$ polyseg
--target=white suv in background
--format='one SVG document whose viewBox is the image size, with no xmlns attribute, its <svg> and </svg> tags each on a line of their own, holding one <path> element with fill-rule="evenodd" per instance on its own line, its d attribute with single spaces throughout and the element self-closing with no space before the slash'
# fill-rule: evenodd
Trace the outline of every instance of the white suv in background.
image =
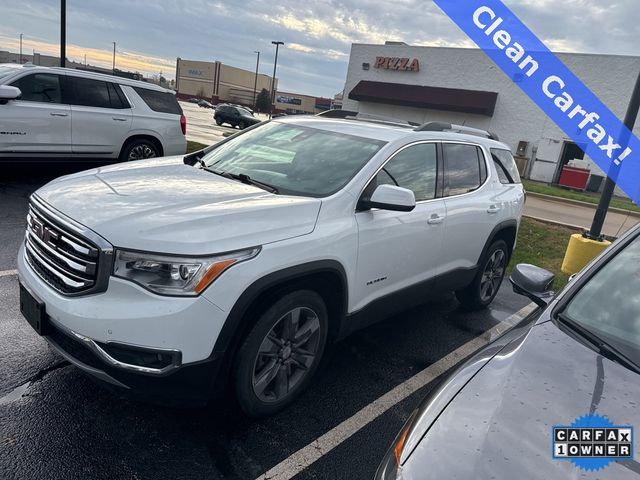
<svg viewBox="0 0 640 480">
<path fill-rule="evenodd" d="M 0 64 L 0 161 L 32 159 L 65 159 L 136 160 L 153 157 L 184 154 L 186 149 L 186 120 L 173 92 L 149 83 L 108 75 L 73 69 L 41 67 L 30 64 Z"/>
<path fill-rule="evenodd" d="M 115 165 L 62 177 L 42 187 L 31 196 L 26 237 L 17 258 L 21 285 L 21 311 L 30 324 L 72 363 L 108 384 L 152 398 L 202 403 L 231 383 L 241 406 L 249 415 L 267 415 L 287 406 L 308 384 L 328 344 L 376 321 L 452 290 L 467 308 L 488 306 L 497 293 L 515 243 L 525 196 L 513 158 L 506 144 L 482 136 L 444 131 L 455 130 L 490 136 L 487 132 L 437 122 L 416 127 L 356 117 L 344 119 L 294 116 L 261 123 L 195 154 Z"/>
</svg>

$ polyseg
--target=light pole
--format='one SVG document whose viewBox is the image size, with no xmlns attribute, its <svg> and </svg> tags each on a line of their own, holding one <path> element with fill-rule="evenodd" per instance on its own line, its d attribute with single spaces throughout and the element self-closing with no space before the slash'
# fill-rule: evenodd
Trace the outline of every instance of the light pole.
<svg viewBox="0 0 640 480">
<path fill-rule="evenodd" d="M 272 41 L 271 43 L 275 45 L 276 49 L 274 63 L 274 67 L 272 81 L 272 88 L 271 101 L 269 111 L 269 118 L 273 117 L 272 116 L 273 107 L 275 102 L 275 97 L 276 89 L 275 85 L 276 73 L 278 53 L 279 46 L 285 43 L 281 41 Z"/>
<path fill-rule="evenodd" d="M 23 62 L 23 34 L 21 33 L 19 34 L 20 40 L 20 48 L 19 59 L 19 63 L 22 64 Z"/>
<path fill-rule="evenodd" d="M 66 64 L 66 0 L 61 0 L 61 15 L 60 19 L 61 23 L 60 48 L 60 66 L 65 68 Z"/>
<path fill-rule="evenodd" d="M 253 108 L 256 109 L 256 92 L 257 88 L 258 70 L 259 66 L 260 52 L 258 51 L 254 51 L 257 55 L 256 67 L 254 84 L 253 99 Z"/>
<path fill-rule="evenodd" d="M 116 49 L 116 43 L 114 40 L 113 45 L 113 58 L 112 73 L 115 75 Z"/>
</svg>

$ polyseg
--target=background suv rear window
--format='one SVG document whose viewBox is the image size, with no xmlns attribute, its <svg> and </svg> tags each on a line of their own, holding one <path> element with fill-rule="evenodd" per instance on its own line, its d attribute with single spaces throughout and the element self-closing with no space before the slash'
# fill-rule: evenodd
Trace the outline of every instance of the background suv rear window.
<svg viewBox="0 0 640 480">
<path fill-rule="evenodd" d="M 182 110 L 174 94 L 165 92 L 161 92 L 139 87 L 133 87 L 135 91 L 145 102 L 151 109 L 157 112 L 182 115 Z"/>
</svg>

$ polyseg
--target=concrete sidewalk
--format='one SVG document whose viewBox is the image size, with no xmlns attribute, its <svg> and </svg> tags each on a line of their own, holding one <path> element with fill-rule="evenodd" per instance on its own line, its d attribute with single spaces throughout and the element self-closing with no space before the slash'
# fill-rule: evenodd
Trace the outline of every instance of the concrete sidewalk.
<svg viewBox="0 0 640 480">
<path fill-rule="evenodd" d="M 596 210 L 596 205 L 580 204 L 567 202 L 560 199 L 554 199 L 546 198 L 529 193 L 526 200 L 524 212 L 525 216 L 546 220 L 570 226 L 581 227 L 589 230 Z M 640 219 L 637 215 L 622 213 L 619 211 L 608 211 L 603 229 L 603 233 L 608 236 L 617 237 L 638 223 Z"/>
</svg>

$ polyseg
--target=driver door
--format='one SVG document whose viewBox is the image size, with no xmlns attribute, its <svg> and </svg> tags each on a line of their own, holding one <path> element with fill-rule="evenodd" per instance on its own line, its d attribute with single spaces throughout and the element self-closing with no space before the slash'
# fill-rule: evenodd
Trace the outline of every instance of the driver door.
<svg viewBox="0 0 640 480">
<path fill-rule="evenodd" d="M 438 144 L 433 142 L 422 142 L 409 145 L 396 152 L 379 171 L 362 193 L 363 197 L 371 196 L 377 186 L 383 184 L 395 185 L 413 190 L 416 200 L 416 208 L 410 212 L 403 212 L 372 209 L 355 212 L 358 229 L 358 255 L 355 288 L 355 310 L 359 310 L 374 300 L 389 294 L 403 292 L 416 293 L 419 298 L 424 293 L 426 298 L 430 284 L 439 272 L 446 213 L 444 201 L 440 196 L 440 179 L 438 155 Z"/>
<path fill-rule="evenodd" d="M 22 95 L 17 99 L 8 101 L 5 105 L 0 105 L 0 156 L 33 156 L 53 154 L 71 154 L 72 149 L 71 140 L 71 113 L 70 106 L 64 102 L 64 75 L 45 73 L 31 73 L 16 80 L 10 85 L 21 89 Z"/>
</svg>

